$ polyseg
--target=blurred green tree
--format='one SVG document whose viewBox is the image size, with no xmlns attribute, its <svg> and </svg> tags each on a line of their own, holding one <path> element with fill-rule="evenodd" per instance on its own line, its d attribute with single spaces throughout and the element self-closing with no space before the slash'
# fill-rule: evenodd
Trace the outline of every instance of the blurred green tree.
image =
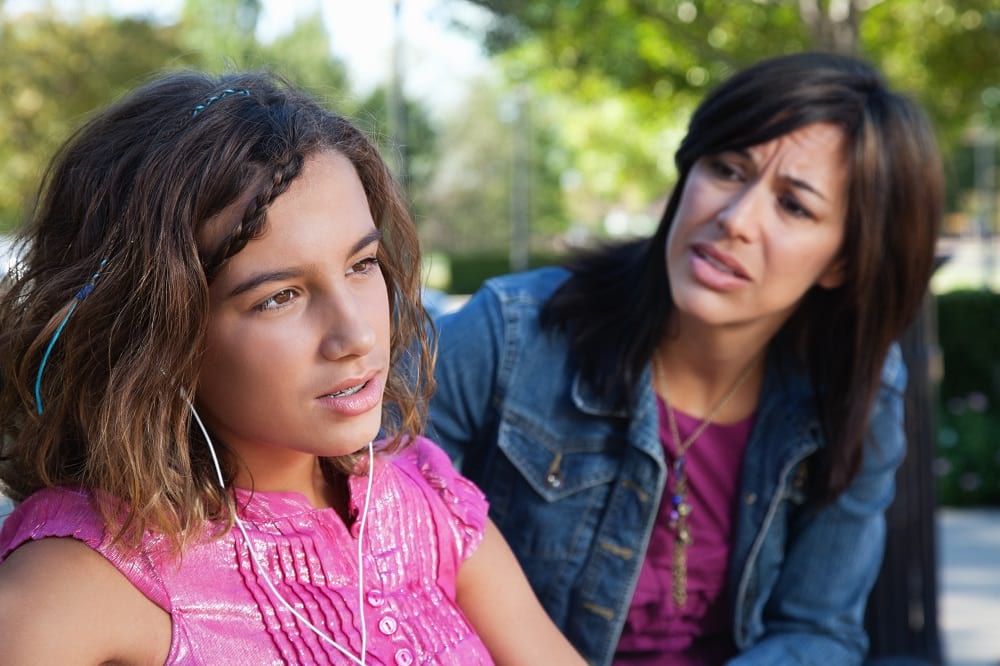
<svg viewBox="0 0 1000 666">
<path fill-rule="evenodd" d="M 512 92 L 483 79 L 471 87 L 461 108 L 442 123 L 438 140 L 439 149 L 422 203 L 421 237 L 429 249 L 455 253 L 479 252 L 487 250 L 505 251 L 512 242 L 512 205 L 524 205 L 535 242 L 543 243 L 567 227 L 560 178 L 569 168 L 569 156 L 556 140 L 554 132 L 556 109 L 532 99 L 517 100 Z M 518 191 L 514 183 L 516 169 L 526 172 L 530 191 Z"/>
<path fill-rule="evenodd" d="M 189 60 L 177 45 L 174 29 L 139 20 L 92 16 L 70 21 L 48 12 L 10 16 L 0 15 L 0 231 L 9 230 L 19 222 L 25 208 L 33 200 L 46 161 L 65 138 L 93 109 L 105 105 L 142 80 L 152 71 L 167 64 L 178 66 L 188 64 Z"/>
<path fill-rule="evenodd" d="M 1000 37 L 1000 7 L 995 0 L 762 0 L 738 3 L 716 0 L 462 0 L 488 10 L 491 16 L 482 41 L 516 83 L 528 81 L 543 95 L 560 98 L 566 112 L 559 127 L 560 141 L 576 154 L 582 192 L 593 200 L 584 216 L 593 226 L 615 206 L 640 213 L 639 200 L 652 201 L 651 192 L 665 192 L 674 176 L 671 156 L 692 108 L 710 87 L 737 69 L 763 57 L 808 49 L 832 50 L 858 54 L 878 64 L 890 80 L 925 105 L 939 133 L 946 156 L 960 147 L 970 126 L 996 127 L 1000 120 L 1000 60 L 994 56 Z"/>
<path fill-rule="evenodd" d="M 297 21 L 291 31 L 264 45 L 254 37 L 260 11 L 259 0 L 187 0 L 176 25 L 163 25 L 148 20 L 95 14 L 63 15 L 52 8 L 10 16 L 0 12 L 0 233 L 11 230 L 22 220 L 35 197 L 45 164 L 65 138 L 95 109 L 100 108 L 160 70 L 190 67 L 218 71 L 266 67 L 305 87 L 339 111 L 351 115 L 359 105 L 349 92 L 345 66 L 331 55 L 330 42 L 318 11 Z"/>
<path fill-rule="evenodd" d="M 426 195 L 438 158 L 438 130 L 427 109 L 412 99 L 403 99 L 404 110 L 403 116 L 406 121 L 405 131 L 392 137 L 389 96 L 386 86 L 376 87 L 354 110 L 355 119 L 376 143 L 387 162 L 392 166 L 397 177 L 404 186 L 411 203 L 416 221 L 419 225 L 426 212 Z M 406 163 L 406 174 L 400 173 L 400 166 Z"/>
<path fill-rule="evenodd" d="M 203 66 L 215 71 L 245 66 L 252 58 L 257 46 L 255 32 L 261 9 L 260 0 L 184 0 L 179 25 L 179 41 L 182 46 L 198 54 Z"/>
</svg>

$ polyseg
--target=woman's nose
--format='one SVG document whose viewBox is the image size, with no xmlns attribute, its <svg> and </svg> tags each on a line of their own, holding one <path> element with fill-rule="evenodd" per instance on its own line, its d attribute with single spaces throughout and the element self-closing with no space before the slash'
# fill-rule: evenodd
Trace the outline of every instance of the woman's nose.
<svg viewBox="0 0 1000 666">
<path fill-rule="evenodd" d="M 761 216 L 765 213 L 764 202 L 764 188 L 758 183 L 751 182 L 730 197 L 716 215 L 716 221 L 727 237 L 743 241 L 750 241 L 754 239 L 763 220 Z"/>
</svg>

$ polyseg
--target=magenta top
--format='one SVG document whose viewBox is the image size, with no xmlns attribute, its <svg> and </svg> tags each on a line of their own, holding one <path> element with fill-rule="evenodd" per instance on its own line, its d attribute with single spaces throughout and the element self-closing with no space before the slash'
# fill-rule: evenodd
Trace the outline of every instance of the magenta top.
<svg viewBox="0 0 1000 666">
<path fill-rule="evenodd" d="M 688 520 L 693 540 L 687 551 L 688 599 L 684 608 L 677 608 L 672 601 L 672 565 L 674 534 L 668 527 L 676 445 L 672 440 L 665 404 L 658 398 L 660 434 L 669 471 L 667 484 L 614 661 L 619 666 L 649 666 L 668 663 L 674 666 L 707 666 L 722 664 L 736 652 L 731 634 L 732 600 L 724 593 L 743 455 L 753 423 L 753 415 L 736 424 L 711 424 L 689 448 L 685 467 L 688 478 L 688 502 L 693 506 Z M 683 440 L 700 425 L 701 420 L 675 410 L 679 436 Z"/>
<path fill-rule="evenodd" d="M 485 532 L 487 503 L 479 490 L 455 471 L 446 455 L 429 440 L 420 437 L 401 453 L 377 456 L 363 546 L 368 664 L 406 666 L 413 664 L 492 664 L 491 657 L 456 603 L 456 578 L 460 563 L 477 548 Z M 172 635 L 167 664 L 347 664 L 347 659 L 297 620 L 270 592 L 253 565 L 241 533 L 235 528 L 221 539 L 187 547 L 180 562 L 167 556 L 164 537 L 151 535 L 143 541 L 141 556 L 127 556 L 108 544 L 108 536 L 87 492 L 53 487 L 31 495 L 6 520 L 0 533 L 0 561 L 25 541 L 50 537 L 76 537 L 104 556 L 146 596 L 172 616 Z M 357 519 L 349 529 L 333 509 L 314 509 L 302 494 L 291 492 L 238 492 L 240 513 L 258 556 L 282 596 L 338 643 L 357 655 L 360 650 L 357 579 Z M 350 510 L 356 517 L 363 506 L 367 478 L 350 477 Z"/>
</svg>

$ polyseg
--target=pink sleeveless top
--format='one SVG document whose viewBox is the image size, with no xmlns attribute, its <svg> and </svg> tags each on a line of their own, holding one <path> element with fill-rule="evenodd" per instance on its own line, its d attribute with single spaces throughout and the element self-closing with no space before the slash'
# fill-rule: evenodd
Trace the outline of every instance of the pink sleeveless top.
<svg viewBox="0 0 1000 666">
<path fill-rule="evenodd" d="M 418 438 L 402 452 L 376 458 L 373 494 L 365 527 L 363 556 L 368 664 L 404 666 L 411 664 L 492 664 L 488 652 L 455 602 L 459 564 L 480 544 L 485 530 L 487 505 L 481 491 L 455 471 L 446 455 L 428 439 Z M 224 538 L 188 547 L 180 561 L 167 556 L 163 537 L 147 536 L 140 556 L 126 556 L 108 544 L 108 538 L 87 492 L 58 488 L 39 491 L 27 499 L 7 518 L 0 533 L 0 561 L 25 541 L 50 537 L 71 537 L 83 541 L 106 558 L 144 594 L 172 616 L 172 636 L 167 664 L 347 664 L 349 660 L 296 619 L 269 590 L 252 562 L 242 534 L 235 528 Z M 314 509 L 301 494 L 289 492 L 238 492 L 241 514 L 257 554 L 277 590 L 299 612 L 356 656 L 360 650 L 357 578 L 357 519 L 349 530 L 333 509 Z M 352 477 L 349 482 L 351 512 L 358 516 L 364 504 L 367 478 Z"/>
<path fill-rule="evenodd" d="M 688 599 L 684 608 L 677 608 L 672 601 L 672 561 L 675 536 L 668 526 L 674 477 L 673 463 L 676 458 L 676 446 L 671 436 L 665 404 L 658 398 L 660 434 L 669 473 L 666 487 L 614 662 L 618 666 L 649 666 L 665 664 L 680 666 L 709 666 L 722 664 L 736 653 L 731 630 L 733 600 L 724 593 L 743 455 L 753 423 L 753 416 L 733 424 L 711 424 L 688 450 L 686 464 L 689 491 L 688 500 L 693 508 L 688 520 L 694 541 L 687 549 Z M 675 410 L 679 434 L 682 440 L 700 426 L 701 420 Z"/>
</svg>

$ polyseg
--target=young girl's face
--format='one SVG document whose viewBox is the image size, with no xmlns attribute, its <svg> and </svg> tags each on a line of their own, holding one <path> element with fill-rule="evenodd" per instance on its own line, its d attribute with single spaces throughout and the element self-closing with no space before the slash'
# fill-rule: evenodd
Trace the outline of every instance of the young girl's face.
<svg viewBox="0 0 1000 666">
<path fill-rule="evenodd" d="M 338 456 L 354 452 L 365 446 L 379 432 L 383 392 L 389 367 L 390 316 L 386 284 L 376 258 L 379 239 L 362 185 L 352 164 L 339 154 L 326 150 L 308 158 L 299 177 L 272 204 L 267 214 L 265 232 L 230 259 L 210 287 L 210 312 L 205 353 L 197 393 L 199 407 L 208 425 L 252 470 L 280 468 L 282 459 L 291 463 L 313 455 Z"/>
<path fill-rule="evenodd" d="M 758 146 L 701 157 L 689 172 L 667 241 L 667 263 L 672 295 L 679 317 L 691 317 L 710 326 L 752 326 L 773 334 L 783 323 L 813 285 L 832 289 L 843 281 L 839 256 L 845 232 L 847 172 L 843 155 L 844 137 L 841 128 L 831 124 L 812 124 Z"/>
</svg>

